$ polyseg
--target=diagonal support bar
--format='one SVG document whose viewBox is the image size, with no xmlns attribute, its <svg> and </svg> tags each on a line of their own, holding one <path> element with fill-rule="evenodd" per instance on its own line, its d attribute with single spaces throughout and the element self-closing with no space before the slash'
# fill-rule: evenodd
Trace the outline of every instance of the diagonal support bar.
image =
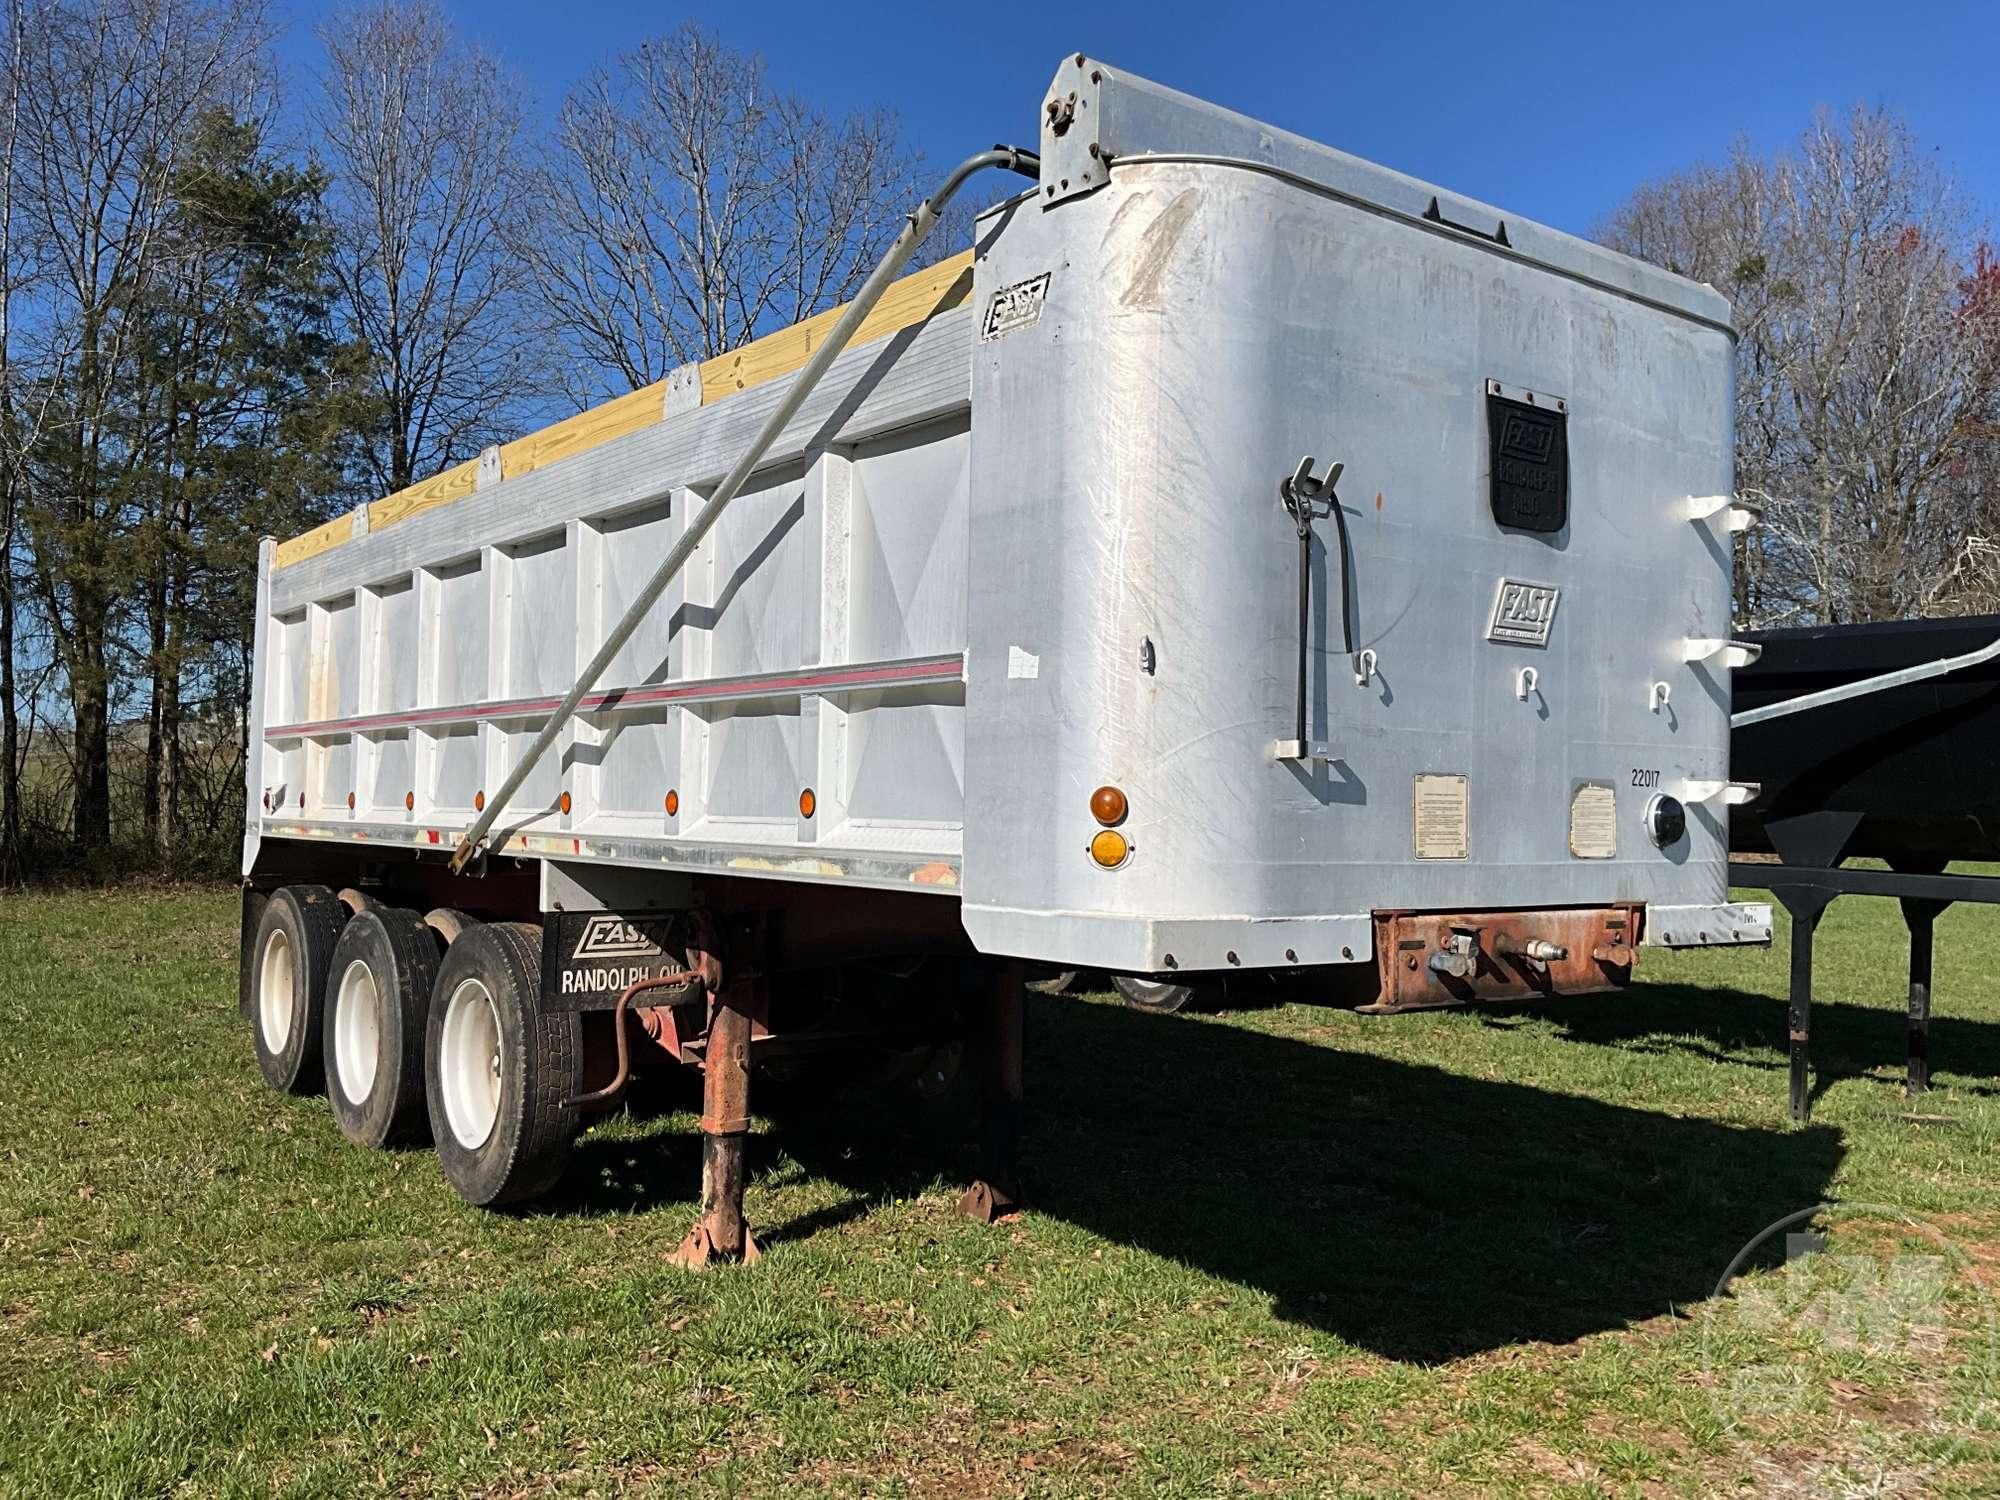
<svg viewBox="0 0 2000 1500">
<path fill-rule="evenodd" d="M 724 511 L 917 248 L 939 221 L 944 208 L 969 178 L 987 167 L 1002 167 L 1031 176 L 1036 175 L 1040 158 L 1020 148 L 1001 147 L 966 158 L 947 176 L 938 190 L 911 212 L 899 234 L 820 347 L 814 351 L 736 464 L 730 469 L 607 636 L 524 755 L 517 762 L 453 851 L 449 868 L 461 873 L 476 855 L 488 833 L 537 764 L 555 744 L 563 728 Z"/>
</svg>

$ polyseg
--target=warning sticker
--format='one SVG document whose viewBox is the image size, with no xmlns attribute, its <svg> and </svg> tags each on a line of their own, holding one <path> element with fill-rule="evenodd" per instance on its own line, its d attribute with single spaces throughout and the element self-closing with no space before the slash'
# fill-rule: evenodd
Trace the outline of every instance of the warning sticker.
<svg viewBox="0 0 2000 1500">
<path fill-rule="evenodd" d="M 1616 800 L 1612 784 L 1601 782 L 1581 782 L 1575 789 L 1570 807 L 1569 830 L 1570 851 L 1574 857 L 1585 859 L 1610 859 L 1616 855 Z"/>
<path fill-rule="evenodd" d="M 1467 777 L 1459 774 L 1419 773 L 1413 779 L 1414 821 L 1414 851 L 1418 859 L 1466 859 L 1468 855 L 1469 794 Z"/>
</svg>

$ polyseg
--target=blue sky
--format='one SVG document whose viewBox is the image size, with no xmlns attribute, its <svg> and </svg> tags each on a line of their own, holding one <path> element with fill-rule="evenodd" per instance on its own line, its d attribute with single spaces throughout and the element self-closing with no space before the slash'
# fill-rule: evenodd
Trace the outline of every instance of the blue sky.
<svg viewBox="0 0 2000 1500">
<path fill-rule="evenodd" d="M 1651 5 L 1575 4 L 1567 0 L 1385 5 L 1330 1 L 1257 7 L 1210 4 L 927 7 L 854 3 L 677 6 L 521 0 L 444 0 L 463 28 L 505 55 L 549 107 L 594 62 L 694 15 L 739 47 L 764 53 L 776 82 L 834 108 L 886 104 L 898 112 L 910 139 L 941 165 L 1001 140 L 1033 144 L 1040 96 L 1061 57 L 1076 50 L 1530 218 L 1583 233 L 1636 182 L 1722 151 L 1739 132 L 1766 149 L 1797 136 L 1818 104 L 1881 103 L 1901 110 L 1989 221 L 2000 220 L 2000 3 L 1955 0 Z M 278 0 L 292 27 L 284 50 L 300 60 L 312 56 L 311 28 L 329 7 L 306 0 Z"/>
</svg>

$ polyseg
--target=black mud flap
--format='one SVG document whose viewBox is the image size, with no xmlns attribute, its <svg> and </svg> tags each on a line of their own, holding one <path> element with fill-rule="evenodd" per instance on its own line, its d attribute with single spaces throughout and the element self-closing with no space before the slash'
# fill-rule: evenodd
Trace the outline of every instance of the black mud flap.
<svg viewBox="0 0 2000 1500">
<path fill-rule="evenodd" d="M 551 912 L 544 917 L 542 953 L 542 1004 L 554 1011 L 612 1010 L 625 989 L 634 983 L 685 968 L 687 935 L 683 918 L 674 915 L 597 912 Z"/>
</svg>

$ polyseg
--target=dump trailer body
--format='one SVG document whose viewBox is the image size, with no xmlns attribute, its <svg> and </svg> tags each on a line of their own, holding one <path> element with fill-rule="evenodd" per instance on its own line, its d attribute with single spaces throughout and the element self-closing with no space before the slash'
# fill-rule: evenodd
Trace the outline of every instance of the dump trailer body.
<svg viewBox="0 0 2000 1500">
<path fill-rule="evenodd" d="M 983 952 L 1146 974 L 1376 963 L 1388 936 L 1440 952 L 1498 912 L 1614 912 L 1610 941 L 1765 941 L 1769 911 L 1727 905 L 1728 755 L 1732 356 L 1727 304 L 1711 290 L 1077 57 L 1064 61 L 1044 106 L 1040 182 L 978 218 L 974 250 L 899 282 L 805 404 L 494 828 L 487 862 L 537 861 L 557 874 L 619 869 L 908 891 L 951 903 Z M 829 313 L 506 447 L 262 555 L 246 874 L 309 842 L 370 856 L 448 854 L 828 328 Z"/>
<path fill-rule="evenodd" d="M 1742 776 L 1759 788 L 1755 797 L 1731 816 L 1732 844 L 1739 853 L 1778 854 L 1795 865 L 1834 865 L 1847 858 L 1877 857 L 1904 871 L 1940 869 L 1953 860 L 2000 860 L 2000 660 L 1975 661 L 1959 669 L 1918 676 L 1927 666 L 1982 652 L 2000 638 L 2000 616 L 1779 629 L 1754 634 L 1762 656 L 1735 680 L 1736 710 L 1752 713 L 1812 695 L 1854 690 L 1857 696 L 1736 728 L 1732 750 Z M 1870 686 L 1898 672 L 1914 679 L 1871 690 Z"/>
</svg>

